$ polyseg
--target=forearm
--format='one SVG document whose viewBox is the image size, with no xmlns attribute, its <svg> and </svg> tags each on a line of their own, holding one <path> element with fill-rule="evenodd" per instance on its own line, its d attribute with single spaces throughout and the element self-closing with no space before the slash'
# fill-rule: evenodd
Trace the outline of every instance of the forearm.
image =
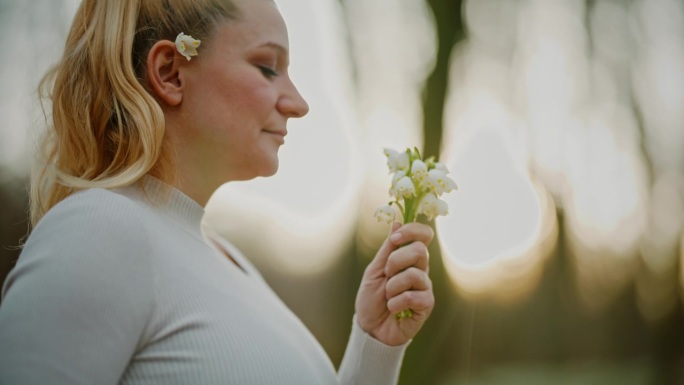
<svg viewBox="0 0 684 385">
<path fill-rule="evenodd" d="M 399 374 L 405 350 L 410 342 L 397 346 L 389 346 L 375 339 L 361 329 L 354 316 L 351 334 L 338 374 L 339 383 L 343 385 L 356 385 L 363 384 L 392 385 L 398 382 Z"/>
</svg>

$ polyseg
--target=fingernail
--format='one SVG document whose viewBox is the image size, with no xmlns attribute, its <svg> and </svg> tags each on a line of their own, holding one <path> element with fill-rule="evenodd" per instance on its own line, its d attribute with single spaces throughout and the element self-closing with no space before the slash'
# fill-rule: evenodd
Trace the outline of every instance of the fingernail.
<svg viewBox="0 0 684 385">
<path fill-rule="evenodd" d="M 402 237 L 402 233 L 400 232 L 395 232 L 390 236 L 390 240 L 395 243 L 399 243 L 401 241 Z"/>
</svg>

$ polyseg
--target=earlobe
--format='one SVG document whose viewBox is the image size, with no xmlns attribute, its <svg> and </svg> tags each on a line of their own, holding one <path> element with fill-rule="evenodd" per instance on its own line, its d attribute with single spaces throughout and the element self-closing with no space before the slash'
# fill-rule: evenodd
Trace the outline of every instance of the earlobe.
<svg viewBox="0 0 684 385">
<path fill-rule="evenodd" d="M 176 52 L 176 48 L 173 42 L 167 40 L 163 40 L 154 44 L 149 51 L 147 58 L 147 70 L 146 68 L 147 80 L 151 89 L 157 97 L 166 103 L 171 106 L 177 106 L 182 101 L 183 93 L 183 84 L 182 77 L 179 70 L 180 63 Z"/>
</svg>

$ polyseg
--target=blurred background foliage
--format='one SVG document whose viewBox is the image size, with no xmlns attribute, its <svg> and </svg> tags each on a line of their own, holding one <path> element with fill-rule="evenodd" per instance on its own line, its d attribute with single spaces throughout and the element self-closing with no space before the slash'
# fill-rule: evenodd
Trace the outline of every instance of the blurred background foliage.
<svg viewBox="0 0 684 385">
<path fill-rule="evenodd" d="M 386 202 L 389 184 L 381 147 L 418 147 L 446 162 L 461 190 L 449 195 L 450 215 L 436 221 L 437 238 L 431 247 L 431 271 L 437 303 L 432 316 L 406 353 L 400 384 L 684 384 L 684 338 L 682 249 L 684 194 L 684 5 L 681 0 L 285 0 L 278 2 L 290 30 L 293 79 L 312 106 L 309 117 L 291 122 L 288 143 L 281 152 L 281 169 L 276 177 L 226 185 L 216 193 L 207 207 L 206 226 L 215 227 L 250 256 L 285 302 L 302 318 L 338 365 L 349 333 L 355 293 L 363 270 L 389 229 L 371 218 L 375 207 Z M 13 43 L 0 62 L 0 81 L 8 92 L 0 93 L 0 242 L 0 277 L 4 277 L 16 259 L 21 238 L 26 234 L 26 185 L 32 137 L 43 127 L 34 91 L 41 73 L 58 58 L 76 0 L 0 0 L 0 31 Z"/>
</svg>

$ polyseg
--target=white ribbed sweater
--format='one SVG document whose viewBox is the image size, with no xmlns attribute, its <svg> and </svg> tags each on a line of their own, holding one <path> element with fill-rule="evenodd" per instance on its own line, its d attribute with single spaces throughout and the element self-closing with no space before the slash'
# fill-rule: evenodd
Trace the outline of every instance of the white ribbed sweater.
<svg viewBox="0 0 684 385">
<path fill-rule="evenodd" d="M 76 193 L 55 206 L 39 223 L 30 236 L 15 268 L 6 280 L 0 305 L 0 384 L 166 385 L 263 384 L 396 384 L 405 346 L 389 347 L 367 335 L 353 322 L 351 337 L 338 374 L 324 350 L 302 323 L 271 290 L 251 264 L 226 240 L 215 240 L 235 259 L 242 269 L 222 255 L 208 243 L 199 228 L 204 209 L 187 196 L 148 176 L 144 182 L 145 188 L 131 187 L 115 190 L 94 189 Z"/>
</svg>

